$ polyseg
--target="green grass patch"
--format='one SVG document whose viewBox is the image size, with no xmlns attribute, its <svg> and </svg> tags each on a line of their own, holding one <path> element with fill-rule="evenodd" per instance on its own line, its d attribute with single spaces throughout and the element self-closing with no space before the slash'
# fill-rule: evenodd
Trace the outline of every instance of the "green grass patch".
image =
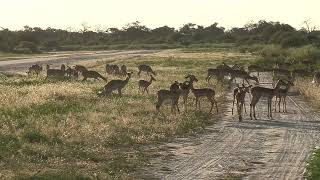
<svg viewBox="0 0 320 180">
<path fill-rule="evenodd" d="M 72 112 L 82 112 L 85 108 L 77 101 L 69 99 L 70 100 L 58 101 L 50 101 L 40 105 L 34 104 L 32 106 L 13 109 L 0 108 L 0 116 L 11 119 L 20 119 L 18 120 L 24 119 L 28 117 L 32 117 L 37 118 L 45 116 L 56 115 L 61 115 L 66 114 Z"/>
<path fill-rule="evenodd" d="M 13 154 L 16 154 L 17 152 L 21 147 L 21 143 L 19 139 L 16 136 L 8 134 L 9 135 L 0 135 L 0 160 L 4 158 Z"/>
<path fill-rule="evenodd" d="M 307 178 L 311 180 L 319 180 L 320 178 L 320 149 L 317 149 L 314 153 L 311 159 L 307 168 Z"/>
</svg>

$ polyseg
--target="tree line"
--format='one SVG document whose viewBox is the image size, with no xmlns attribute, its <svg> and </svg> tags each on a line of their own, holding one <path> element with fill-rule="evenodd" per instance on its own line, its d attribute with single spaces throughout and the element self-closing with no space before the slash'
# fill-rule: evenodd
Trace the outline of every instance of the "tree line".
<svg viewBox="0 0 320 180">
<path fill-rule="evenodd" d="M 75 45 L 80 46 L 95 46 L 121 44 L 166 44 L 186 46 L 202 43 L 234 43 L 239 45 L 262 44 L 277 44 L 283 47 L 298 47 L 310 44 L 320 47 L 320 31 L 313 27 L 307 21 L 304 28 L 296 29 L 290 25 L 278 22 L 270 22 L 262 20 L 261 21 L 247 24 L 243 27 L 237 27 L 227 30 L 216 23 L 206 27 L 190 23 L 184 25 L 178 29 L 166 26 L 151 29 L 143 25 L 138 21 L 129 24 L 122 28 L 109 28 L 106 30 L 92 30 L 84 25 L 82 29 L 78 31 L 71 31 L 60 29 L 50 28 L 44 29 L 37 27 L 32 27 L 26 26 L 21 30 L 14 31 L 4 28 L 0 29 L 0 51 L 4 52 L 27 53 L 37 53 L 44 51 L 63 50 L 63 47 L 71 46 Z"/>
</svg>

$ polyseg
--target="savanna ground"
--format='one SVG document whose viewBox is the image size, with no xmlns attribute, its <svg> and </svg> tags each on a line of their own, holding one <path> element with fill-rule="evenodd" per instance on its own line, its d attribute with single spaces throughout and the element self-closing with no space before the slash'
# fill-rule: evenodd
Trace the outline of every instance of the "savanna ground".
<svg viewBox="0 0 320 180">
<path fill-rule="evenodd" d="M 205 82 L 206 70 L 219 64 L 223 61 L 228 63 L 237 62 L 253 61 L 255 57 L 248 54 L 242 54 L 235 52 L 218 49 L 214 51 L 203 52 L 184 50 L 167 50 L 152 54 L 146 54 L 111 57 L 92 59 L 75 64 L 82 64 L 105 75 L 105 64 L 109 63 L 121 65 L 125 64 L 134 74 L 129 83 L 124 89 L 124 96 L 120 98 L 116 94 L 110 97 L 100 98 L 95 94 L 106 84 L 102 81 L 91 81 L 83 82 L 76 80 L 44 80 L 44 76 L 29 78 L 25 76 L 26 67 L 23 71 L 12 73 L 2 73 L 0 85 L 0 115 L 1 119 L 0 144 L 0 177 L 5 179 L 18 178 L 58 178 L 62 179 L 97 178 L 104 179 L 117 178 L 124 179 L 137 177 L 136 170 L 140 167 L 148 163 L 149 155 L 142 146 L 167 141 L 178 136 L 191 135 L 203 131 L 206 126 L 214 123 L 218 119 L 215 114 L 209 114 L 209 103 L 203 100 L 202 111 L 194 111 L 193 94 L 189 100 L 188 111 L 184 112 L 180 102 L 181 114 L 171 114 L 169 103 L 164 104 L 159 114 L 155 112 L 156 91 L 160 89 L 167 89 L 174 80 L 183 81 L 186 74 L 195 74 L 200 81 L 196 83 L 194 87 L 209 87 L 215 89 L 219 107 L 223 102 L 227 91 L 225 86 L 214 81 L 210 86 Z M 141 64 L 150 64 L 157 73 L 156 80 L 149 89 L 150 93 L 143 95 L 138 91 L 137 82 L 137 67 Z M 108 76 L 108 80 L 119 78 Z M 143 74 L 142 78 L 149 80 L 147 76 Z"/>
<path fill-rule="evenodd" d="M 106 83 L 102 81 L 54 80 L 44 81 L 44 76 L 37 78 L 27 78 L 24 73 L 27 68 L 21 69 L 21 64 L 17 70 L 11 65 L 8 70 L 14 70 L 14 73 L 2 73 L 0 85 L 1 95 L 0 115 L 2 121 L 0 139 L 0 177 L 6 179 L 20 178 L 25 179 L 41 179 L 45 178 L 66 179 L 134 179 L 141 178 L 141 167 L 157 164 L 152 160 L 158 157 L 164 142 L 174 142 L 177 137 L 188 137 L 204 132 L 205 136 L 190 141 L 203 143 L 195 146 L 183 145 L 183 152 L 190 155 L 190 151 L 194 150 L 203 155 L 196 154 L 190 158 L 192 167 L 188 168 L 187 163 L 178 163 L 173 165 L 181 170 L 188 169 L 175 174 L 181 178 L 186 172 L 189 178 L 195 177 L 192 171 L 196 168 L 203 170 L 200 165 L 215 162 L 218 167 L 218 171 L 224 173 L 214 177 L 227 178 L 240 178 L 245 176 L 244 172 L 251 172 L 255 167 L 268 174 L 274 174 L 274 177 L 285 177 L 288 170 L 293 178 L 292 168 L 301 171 L 305 162 L 310 149 L 315 144 L 313 140 L 304 141 L 308 136 L 298 133 L 308 131 L 313 125 L 310 121 L 313 117 L 303 115 L 310 113 L 291 103 L 288 108 L 300 113 L 287 116 L 275 116 L 285 121 L 273 122 L 249 122 L 239 125 L 236 119 L 229 117 L 230 94 L 226 84 L 214 81 L 209 85 L 205 82 L 206 70 L 224 62 L 231 64 L 237 63 L 244 64 L 255 63 L 260 57 L 247 53 L 240 53 L 229 47 L 223 47 L 168 50 L 149 53 L 142 52 L 131 54 L 123 53 L 111 56 L 90 56 L 78 62 L 73 62 L 69 64 L 82 64 L 105 75 L 104 64 L 109 63 L 121 65 L 125 64 L 134 74 L 128 85 L 124 90 L 124 96 L 120 98 L 116 95 L 104 98 L 99 98 L 95 95 Z M 203 111 L 194 111 L 194 98 L 191 94 L 186 113 L 180 101 L 181 114 L 171 114 L 169 103 L 164 104 L 160 113 L 155 113 L 156 91 L 160 89 L 167 89 L 174 80 L 184 81 L 184 76 L 191 73 L 196 75 L 200 81 L 196 83 L 194 87 L 210 87 L 215 89 L 220 111 L 218 115 L 208 113 L 209 105 L 205 99 L 202 103 Z M 143 95 L 138 91 L 137 82 L 137 67 L 141 64 L 149 64 L 157 71 L 156 81 L 149 87 L 150 94 Z M 315 100 L 320 99 L 317 86 L 310 83 L 310 79 L 301 79 L 296 82 L 296 86 L 305 96 Z M 268 152 L 268 147 L 280 147 L 279 154 L 275 156 L 271 155 L 262 160 L 258 161 L 264 151 Z M 301 149 L 305 148 L 298 158 L 301 162 L 288 169 L 284 167 L 287 162 L 291 163 L 297 158 L 295 150 Z M 255 158 L 252 162 L 243 158 L 242 164 L 237 161 L 237 150 L 245 156 Z M 317 172 L 318 162 L 315 156 L 313 163 L 309 166 L 309 170 Z M 274 157 L 282 165 L 277 168 L 264 162 L 272 161 Z M 290 122 L 289 118 L 299 116 L 294 122 Z M 148 76 L 143 75 L 142 79 L 150 80 Z M 227 164 L 220 163 L 229 157 Z M 108 80 L 120 78 L 108 76 Z M 271 149 L 270 153 L 277 153 L 276 149 Z M 225 167 L 227 171 L 221 171 L 220 166 Z M 303 108 L 308 108 L 309 104 L 304 104 Z M 267 137 L 271 133 L 275 134 L 271 137 Z M 212 161 L 216 156 L 219 160 Z M 206 158 L 212 158 L 207 163 Z M 232 168 L 242 173 L 232 171 Z M 316 108 L 317 101 L 313 101 Z M 162 163 L 159 168 L 165 167 Z M 167 178 L 173 177 L 167 174 Z"/>
</svg>

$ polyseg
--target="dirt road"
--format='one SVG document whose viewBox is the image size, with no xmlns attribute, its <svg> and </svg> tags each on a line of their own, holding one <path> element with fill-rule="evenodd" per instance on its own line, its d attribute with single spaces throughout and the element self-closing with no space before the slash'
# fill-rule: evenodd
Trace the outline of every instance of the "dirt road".
<svg viewBox="0 0 320 180">
<path fill-rule="evenodd" d="M 264 99 L 257 104 L 258 116 L 258 120 L 250 120 L 249 114 L 245 116 L 243 123 L 238 122 L 237 115 L 231 115 L 232 97 L 231 92 L 228 96 L 228 103 L 225 107 L 225 114 L 222 114 L 220 120 L 214 125 L 207 128 L 207 133 L 199 137 L 183 139 L 179 139 L 174 142 L 156 147 L 161 150 L 151 162 L 149 167 L 143 170 L 144 179 L 160 179 L 189 180 L 200 179 L 232 179 L 236 178 L 247 179 L 303 179 L 307 160 L 313 149 L 319 142 L 320 132 L 320 117 L 311 109 L 309 104 L 300 96 L 291 96 L 287 101 L 288 113 L 273 113 L 273 120 L 267 119 L 267 101 Z M 249 110 L 249 101 L 247 98 L 247 109 Z"/>
<path fill-rule="evenodd" d="M 25 69 L 25 70 L 31 65 L 36 63 L 43 64 L 52 64 L 71 63 L 81 61 L 91 60 L 95 60 L 104 58 L 120 56 L 125 55 L 140 55 L 154 53 L 159 51 L 153 50 L 140 50 L 120 51 L 116 51 L 112 50 L 114 51 L 102 51 L 82 52 L 78 52 L 58 53 L 50 55 L 49 55 L 34 57 L 16 58 L 12 57 L 8 60 L 4 60 L 0 61 L 0 71 L 15 70 L 21 70 Z"/>
</svg>

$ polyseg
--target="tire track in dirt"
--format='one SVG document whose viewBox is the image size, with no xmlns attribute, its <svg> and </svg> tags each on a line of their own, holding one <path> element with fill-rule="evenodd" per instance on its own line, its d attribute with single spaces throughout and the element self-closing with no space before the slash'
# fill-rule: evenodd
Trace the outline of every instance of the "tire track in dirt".
<svg viewBox="0 0 320 180">
<path fill-rule="evenodd" d="M 170 149 L 168 154 L 170 158 L 168 158 L 164 161 L 157 157 L 150 162 L 152 166 L 143 171 L 143 179 L 148 179 L 152 178 L 159 179 L 231 179 L 235 178 L 250 179 L 303 179 L 305 170 L 306 162 L 313 148 L 319 143 L 320 131 L 320 118 L 301 96 L 291 97 L 287 99 L 288 113 L 274 113 L 274 119 L 265 119 L 267 112 L 266 100 L 260 100 L 258 110 L 260 116 L 258 120 L 250 120 L 247 115 L 244 121 L 239 123 L 236 116 L 231 116 L 231 100 L 233 94 L 229 93 L 228 98 L 228 104 L 226 112 L 226 116 L 222 116 L 223 120 L 207 129 L 212 130 L 206 135 L 197 138 L 192 141 L 201 143 L 185 143 L 181 141 L 174 142 L 176 149 Z M 182 153 L 186 149 L 193 149 L 186 154 Z M 267 75 L 261 78 L 266 79 Z M 166 149 L 164 144 L 163 149 Z"/>
</svg>

